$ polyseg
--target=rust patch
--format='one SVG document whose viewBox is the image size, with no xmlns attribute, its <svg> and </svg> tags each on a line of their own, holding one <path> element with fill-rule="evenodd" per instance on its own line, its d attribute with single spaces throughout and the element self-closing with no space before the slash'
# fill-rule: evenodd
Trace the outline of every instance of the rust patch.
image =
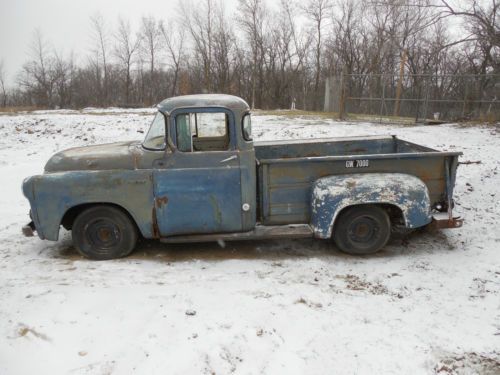
<svg viewBox="0 0 500 375">
<path fill-rule="evenodd" d="M 299 158 L 314 157 L 320 157 L 325 156 L 320 153 L 316 152 L 309 152 L 311 153 L 296 155 L 282 155 L 278 158 L 285 159 Z"/>
<path fill-rule="evenodd" d="M 446 219 L 439 219 L 435 217 L 434 217 L 430 225 L 431 227 L 435 229 L 450 228 L 459 228 L 463 226 L 463 221 L 464 220 L 459 217 L 454 217 Z"/>
<path fill-rule="evenodd" d="M 153 205 L 152 212 L 152 236 L 157 239 L 160 238 L 160 234 L 157 219 L 156 213 L 156 209 Z"/>
<path fill-rule="evenodd" d="M 368 150 L 365 148 L 353 148 L 355 149 L 350 149 L 346 150 L 346 154 L 359 153 L 368 153 Z"/>
<path fill-rule="evenodd" d="M 155 199 L 156 207 L 160 208 L 168 203 L 168 197 L 166 196 L 162 197 L 156 197 Z"/>
<path fill-rule="evenodd" d="M 168 198 L 169 197 L 166 196 L 162 197 L 156 197 L 155 200 L 155 205 L 153 206 L 152 213 L 152 234 L 154 238 L 160 238 L 160 233 L 158 225 L 156 212 L 156 208 L 161 208 L 168 203 Z"/>
</svg>

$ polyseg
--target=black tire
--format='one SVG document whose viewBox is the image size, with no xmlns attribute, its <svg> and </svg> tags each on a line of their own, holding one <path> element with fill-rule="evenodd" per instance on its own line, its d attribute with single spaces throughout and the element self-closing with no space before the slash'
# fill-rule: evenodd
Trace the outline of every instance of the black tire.
<svg viewBox="0 0 500 375">
<path fill-rule="evenodd" d="M 344 252 L 355 255 L 363 255 L 375 253 L 385 246 L 390 238 L 391 230 L 391 223 L 388 215 L 385 210 L 377 206 L 371 205 L 361 205 L 343 210 L 335 223 L 333 235 L 333 239 L 337 247 Z"/>
<path fill-rule="evenodd" d="M 119 258 L 129 255 L 134 250 L 138 236 L 137 230 L 135 225 L 126 213 L 115 207 L 102 205 L 89 208 L 79 214 L 73 224 L 72 231 L 73 244 L 82 255 L 93 260 L 105 260 Z"/>
</svg>

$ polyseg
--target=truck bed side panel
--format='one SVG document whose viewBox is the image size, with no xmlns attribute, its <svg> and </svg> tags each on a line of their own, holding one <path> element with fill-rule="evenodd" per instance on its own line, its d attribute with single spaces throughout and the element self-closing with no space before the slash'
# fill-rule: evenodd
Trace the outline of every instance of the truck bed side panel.
<svg viewBox="0 0 500 375">
<path fill-rule="evenodd" d="M 431 203 L 444 201 L 446 193 L 445 159 L 443 155 L 428 156 L 412 155 L 395 155 L 379 159 L 371 157 L 360 155 L 359 159 L 369 159 L 369 166 L 361 168 L 348 168 L 345 160 L 331 160 L 319 158 L 304 158 L 286 162 L 261 160 L 261 165 L 259 169 L 260 180 L 261 206 L 261 221 L 265 224 L 309 223 L 311 213 L 311 185 L 317 178 L 333 175 L 343 175 L 351 173 L 401 173 L 413 175 L 421 179 L 427 185 Z"/>
</svg>

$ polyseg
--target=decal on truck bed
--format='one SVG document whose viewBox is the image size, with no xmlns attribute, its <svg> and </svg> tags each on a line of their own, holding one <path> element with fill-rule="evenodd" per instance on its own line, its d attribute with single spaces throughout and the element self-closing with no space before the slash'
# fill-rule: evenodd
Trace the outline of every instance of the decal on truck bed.
<svg viewBox="0 0 500 375">
<path fill-rule="evenodd" d="M 369 160 L 367 159 L 362 159 L 360 160 L 350 160 L 346 161 L 346 163 L 345 167 L 348 168 L 359 168 L 368 167 L 369 165 Z"/>
</svg>

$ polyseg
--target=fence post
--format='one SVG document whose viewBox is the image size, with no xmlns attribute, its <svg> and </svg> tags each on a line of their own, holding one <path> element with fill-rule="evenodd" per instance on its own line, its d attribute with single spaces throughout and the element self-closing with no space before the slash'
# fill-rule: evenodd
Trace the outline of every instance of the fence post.
<svg viewBox="0 0 500 375">
<path fill-rule="evenodd" d="M 467 102 L 468 88 L 469 87 L 468 80 L 469 79 L 465 78 L 464 83 L 464 94 L 462 110 L 462 120 L 465 119 L 465 115 Z"/>
<path fill-rule="evenodd" d="M 419 116 L 421 96 L 422 86 L 421 88 L 421 83 L 422 82 L 418 81 L 417 98 L 416 105 L 415 120 L 415 124 L 417 124 L 419 120 Z M 417 82 L 415 78 L 416 77 L 413 77 L 413 81 L 414 83 Z"/>
<path fill-rule="evenodd" d="M 428 74 L 427 77 L 426 81 L 425 79 L 426 85 L 426 90 L 424 104 L 424 105 L 423 117 L 424 123 L 427 118 L 428 111 L 428 107 L 431 84 L 432 76 L 431 74 Z"/>
<path fill-rule="evenodd" d="M 382 122 L 383 110 L 385 106 L 385 85 L 386 87 L 385 75 L 383 74 L 381 75 L 382 91 L 382 95 L 380 109 L 380 113 L 379 120 L 380 124 Z"/>
<path fill-rule="evenodd" d="M 345 100 L 346 100 L 345 96 L 346 92 L 345 88 L 346 84 L 346 79 L 345 68 L 343 68 L 341 73 L 340 86 L 339 107 L 339 119 L 344 120 L 345 116 Z"/>
<path fill-rule="evenodd" d="M 403 79 L 404 73 L 404 69 L 406 62 L 407 55 L 407 51 L 404 49 L 402 52 L 400 63 L 400 68 L 398 82 L 396 92 L 396 97 L 393 115 L 395 116 L 399 116 L 400 112 L 400 101 L 402 93 Z"/>
</svg>

